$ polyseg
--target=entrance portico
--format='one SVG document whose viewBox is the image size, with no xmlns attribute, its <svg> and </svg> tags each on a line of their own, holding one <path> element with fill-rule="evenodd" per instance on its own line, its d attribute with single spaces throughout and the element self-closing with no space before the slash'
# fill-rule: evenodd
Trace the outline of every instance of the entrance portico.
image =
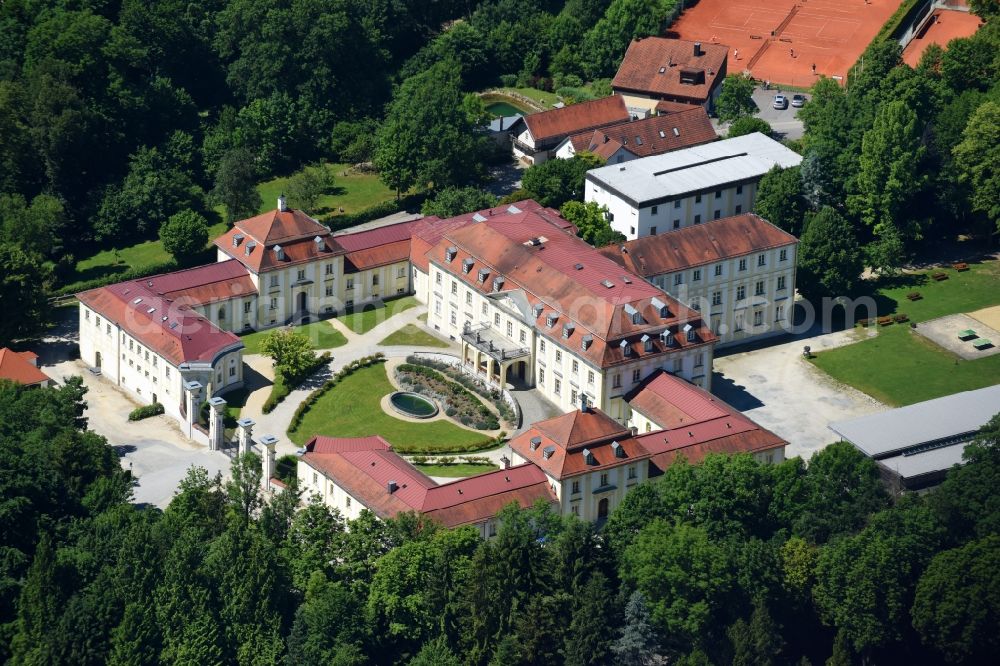
<svg viewBox="0 0 1000 666">
<path fill-rule="evenodd" d="M 528 347 L 520 347 L 504 336 L 500 334 L 487 324 L 474 325 L 466 324 L 462 334 L 462 365 L 469 371 L 493 385 L 506 389 L 508 379 L 516 379 L 527 386 L 532 383 L 529 371 L 531 351 Z"/>
</svg>

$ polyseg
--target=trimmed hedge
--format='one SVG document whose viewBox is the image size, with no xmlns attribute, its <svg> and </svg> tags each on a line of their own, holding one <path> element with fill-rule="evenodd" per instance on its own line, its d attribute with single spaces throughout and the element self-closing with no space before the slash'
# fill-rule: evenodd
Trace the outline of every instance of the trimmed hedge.
<svg viewBox="0 0 1000 666">
<path fill-rule="evenodd" d="M 427 197 L 427 193 L 418 193 L 405 196 L 398 200 L 390 200 L 375 205 L 358 212 L 327 217 L 322 221 L 334 231 L 344 230 L 356 225 L 364 223 L 399 212 L 413 210 L 419 211 L 422 203 Z"/>
<path fill-rule="evenodd" d="M 171 260 L 166 262 L 130 269 L 120 273 L 116 273 L 99 278 L 78 282 L 61 287 L 54 292 L 53 296 L 65 296 L 121 282 L 138 279 L 152 275 L 174 271 L 178 269 L 178 265 L 175 261 Z"/>
<path fill-rule="evenodd" d="M 297 408 L 287 428 L 288 433 L 296 431 L 305 415 L 317 400 L 334 387 L 345 378 L 357 370 L 385 361 L 385 355 L 380 352 L 373 355 L 356 360 L 343 368 L 321 386 L 312 392 Z"/>
<path fill-rule="evenodd" d="M 462 446 L 443 451 L 435 447 L 421 446 L 410 444 L 405 444 L 393 443 L 393 450 L 402 455 L 440 455 L 460 454 L 470 452 L 476 452 L 490 449 L 504 444 L 508 433 L 502 430 L 495 438 L 488 438 Z"/>
<path fill-rule="evenodd" d="M 276 371 L 275 380 L 270 394 L 262 407 L 262 412 L 269 415 L 289 394 L 293 390 L 312 374 L 332 359 L 332 354 L 328 351 L 316 357 L 314 363 L 305 370 L 299 377 L 287 377 Z"/>
<path fill-rule="evenodd" d="M 405 358 L 407 364 L 422 366 L 436 370 L 453 380 L 472 392 L 490 401 L 497 409 L 503 419 L 509 423 L 514 423 L 516 419 L 516 414 L 509 404 L 504 399 L 502 393 L 498 390 L 486 388 L 475 379 L 456 369 L 450 364 L 420 357 L 411 355 Z"/>
<path fill-rule="evenodd" d="M 152 404 L 136 408 L 129 413 L 128 420 L 131 421 L 138 421 L 150 417 L 163 414 L 165 410 L 162 404 L 158 403 L 152 403 Z"/>
<path fill-rule="evenodd" d="M 904 24 L 913 19 L 918 9 L 928 0 L 903 0 L 903 2 L 884 24 L 873 40 L 873 43 L 877 41 L 884 41 L 895 38 Z"/>
<path fill-rule="evenodd" d="M 442 394 L 441 398 L 449 403 L 446 407 L 445 412 L 450 417 L 456 418 L 464 424 L 479 430 L 493 430 L 498 429 L 500 425 L 497 416 L 484 406 L 473 393 L 443 373 L 425 366 L 403 363 L 397 369 L 397 373 L 410 373 L 423 376 L 442 383 L 451 394 L 457 399 L 463 399 L 469 403 L 469 409 L 477 412 L 478 420 L 474 420 L 467 414 L 458 415 L 459 411 L 466 412 L 467 410 L 460 410 L 450 396 Z M 418 388 L 414 383 L 413 390 L 419 393 Z M 403 376 L 398 376 L 401 384 L 403 383 Z M 428 385 L 427 390 L 434 391 Z"/>
</svg>

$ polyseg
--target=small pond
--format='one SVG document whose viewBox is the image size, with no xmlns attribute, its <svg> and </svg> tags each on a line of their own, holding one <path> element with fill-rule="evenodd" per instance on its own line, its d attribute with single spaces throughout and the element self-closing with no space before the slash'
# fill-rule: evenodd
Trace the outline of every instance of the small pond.
<svg viewBox="0 0 1000 666">
<path fill-rule="evenodd" d="M 486 105 L 486 111 L 493 117 L 507 117 L 517 115 L 524 115 L 524 111 L 506 102 L 494 102 Z"/>
<path fill-rule="evenodd" d="M 437 414 L 438 408 L 435 402 L 421 395 L 410 392 L 394 392 L 389 398 L 391 406 L 397 411 L 407 416 L 418 418 L 429 418 Z"/>
</svg>

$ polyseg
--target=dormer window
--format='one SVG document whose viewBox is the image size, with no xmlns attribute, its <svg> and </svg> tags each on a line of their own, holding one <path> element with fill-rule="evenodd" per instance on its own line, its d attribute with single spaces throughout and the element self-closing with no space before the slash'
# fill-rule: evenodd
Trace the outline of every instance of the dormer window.
<svg viewBox="0 0 1000 666">
<path fill-rule="evenodd" d="M 659 316 L 664 319 L 669 318 L 669 310 L 667 305 L 663 301 L 658 298 L 654 297 L 651 301 L 652 306 L 656 309 Z"/>
<path fill-rule="evenodd" d="M 541 438 L 536 436 L 531 438 L 529 444 L 530 450 L 535 451 L 539 447 L 541 442 Z"/>
<path fill-rule="evenodd" d="M 454 259 L 457 254 L 457 247 L 451 246 L 446 249 L 445 254 L 445 258 L 446 262 L 450 262 Z"/>
<path fill-rule="evenodd" d="M 688 342 L 696 342 L 696 329 L 690 324 L 686 324 L 683 329 L 686 334 L 686 338 Z"/>
<path fill-rule="evenodd" d="M 493 280 L 493 291 L 500 291 L 504 284 L 504 277 L 498 277 Z"/>
<path fill-rule="evenodd" d="M 317 252 L 323 252 L 325 248 L 324 240 L 320 236 L 316 236 L 313 240 L 314 240 L 314 244 Z"/>
<path fill-rule="evenodd" d="M 478 280 L 480 283 L 484 283 L 486 279 L 487 279 L 489 275 L 489 271 L 486 269 L 480 269 L 478 272 Z"/>
<path fill-rule="evenodd" d="M 558 313 L 549 313 L 546 317 L 546 325 L 550 328 L 556 324 L 558 320 Z"/>
<path fill-rule="evenodd" d="M 544 305 L 541 303 L 537 303 L 533 308 L 534 316 L 536 319 L 541 316 L 541 315 L 544 310 Z"/>
<path fill-rule="evenodd" d="M 241 234 L 237 234 L 233 236 L 233 248 L 238 247 L 245 237 Z"/>
<path fill-rule="evenodd" d="M 582 453 L 584 460 L 587 465 L 597 465 L 596 460 L 592 452 L 588 449 L 584 447 Z"/>
<path fill-rule="evenodd" d="M 245 251 L 244 252 L 245 256 L 249 256 L 255 248 L 257 244 L 253 242 L 249 242 L 245 247 Z"/>
<path fill-rule="evenodd" d="M 463 261 L 462 266 L 462 270 L 464 274 L 468 274 L 471 270 L 474 263 L 474 259 L 468 258 Z"/>
<path fill-rule="evenodd" d="M 627 455 L 624 449 L 620 443 L 616 441 L 612 441 L 611 448 L 616 458 L 626 458 Z"/>
<path fill-rule="evenodd" d="M 555 452 L 555 446 L 548 446 L 543 449 L 543 459 L 547 460 L 550 459 Z"/>
<path fill-rule="evenodd" d="M 562 338 L 566 339 L 570 338 L 573 333 L 575 328 L 572 323 L 566 323 L 563 327 Z"/>
<path fill-rule="evenodd" d="M 643 323 L 641 314 L 636 308 L 629 304 L 625 304 L 624 309 L 625 313 L 629 316 L 630 319 L 633 324 L 638 325 Z"/>
<path fill-rule="evenodd" d="M 619 345 L 619 346 L 622 351 L 624 356 L 627 357 L 631 356 L 632 352 L 632 349 L 627 340 L 622 340 Z"/>
<path fill-rule="evenodd" d="M 588 334 L 582 337 L 581 346 L 584 351 L 585 351 L 592 345 L 593 341 L 593 335 Z"/>
<path fill-rule="evenodd" d="M 274 254 L 276 260 L 281 261 L 285 259 L 285 255 L 284 250 L 280 245 L 276 245 L 272 247 Z"/>
<path fill-rule="evenodd" d="M 649 352 L 653 351 L 653 343 L 652 338 L 648 335 L 643 335 L 641 339 L 643 346 L 645 352 Z"/>
<path fill-rule="evenodd" d="M 662 341 L 664 345 L 670 347 L 673 343 L 673 333 L 669 330 L 664 330 L 660 335 Z"/>
</svg>

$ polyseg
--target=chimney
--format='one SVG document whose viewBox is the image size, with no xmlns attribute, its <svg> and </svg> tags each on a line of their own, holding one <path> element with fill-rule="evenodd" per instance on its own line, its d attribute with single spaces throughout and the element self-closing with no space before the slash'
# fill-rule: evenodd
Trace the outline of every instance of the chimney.
<svg viewBox="0 0 1000 666">
<path fill-rule="evenodd" d="M 389 494 L 394 493 L 398 488 L 397 482 L 393 480 L 389 480 L 387 484 L 387 490 Z"/>
<path fill-rule="evenodd" d="M 288 209 L 285 197 L 282 193 L 277 200 L 277 210 L 280 212 L 286 212 Z"/>
<path fill-rule="evenodd" d="M 701 46 L 701 42 L 694 42 L 693 49 L 693 53 L 695 57 L 697 57 L 702 55 Z"/>
</svg>

